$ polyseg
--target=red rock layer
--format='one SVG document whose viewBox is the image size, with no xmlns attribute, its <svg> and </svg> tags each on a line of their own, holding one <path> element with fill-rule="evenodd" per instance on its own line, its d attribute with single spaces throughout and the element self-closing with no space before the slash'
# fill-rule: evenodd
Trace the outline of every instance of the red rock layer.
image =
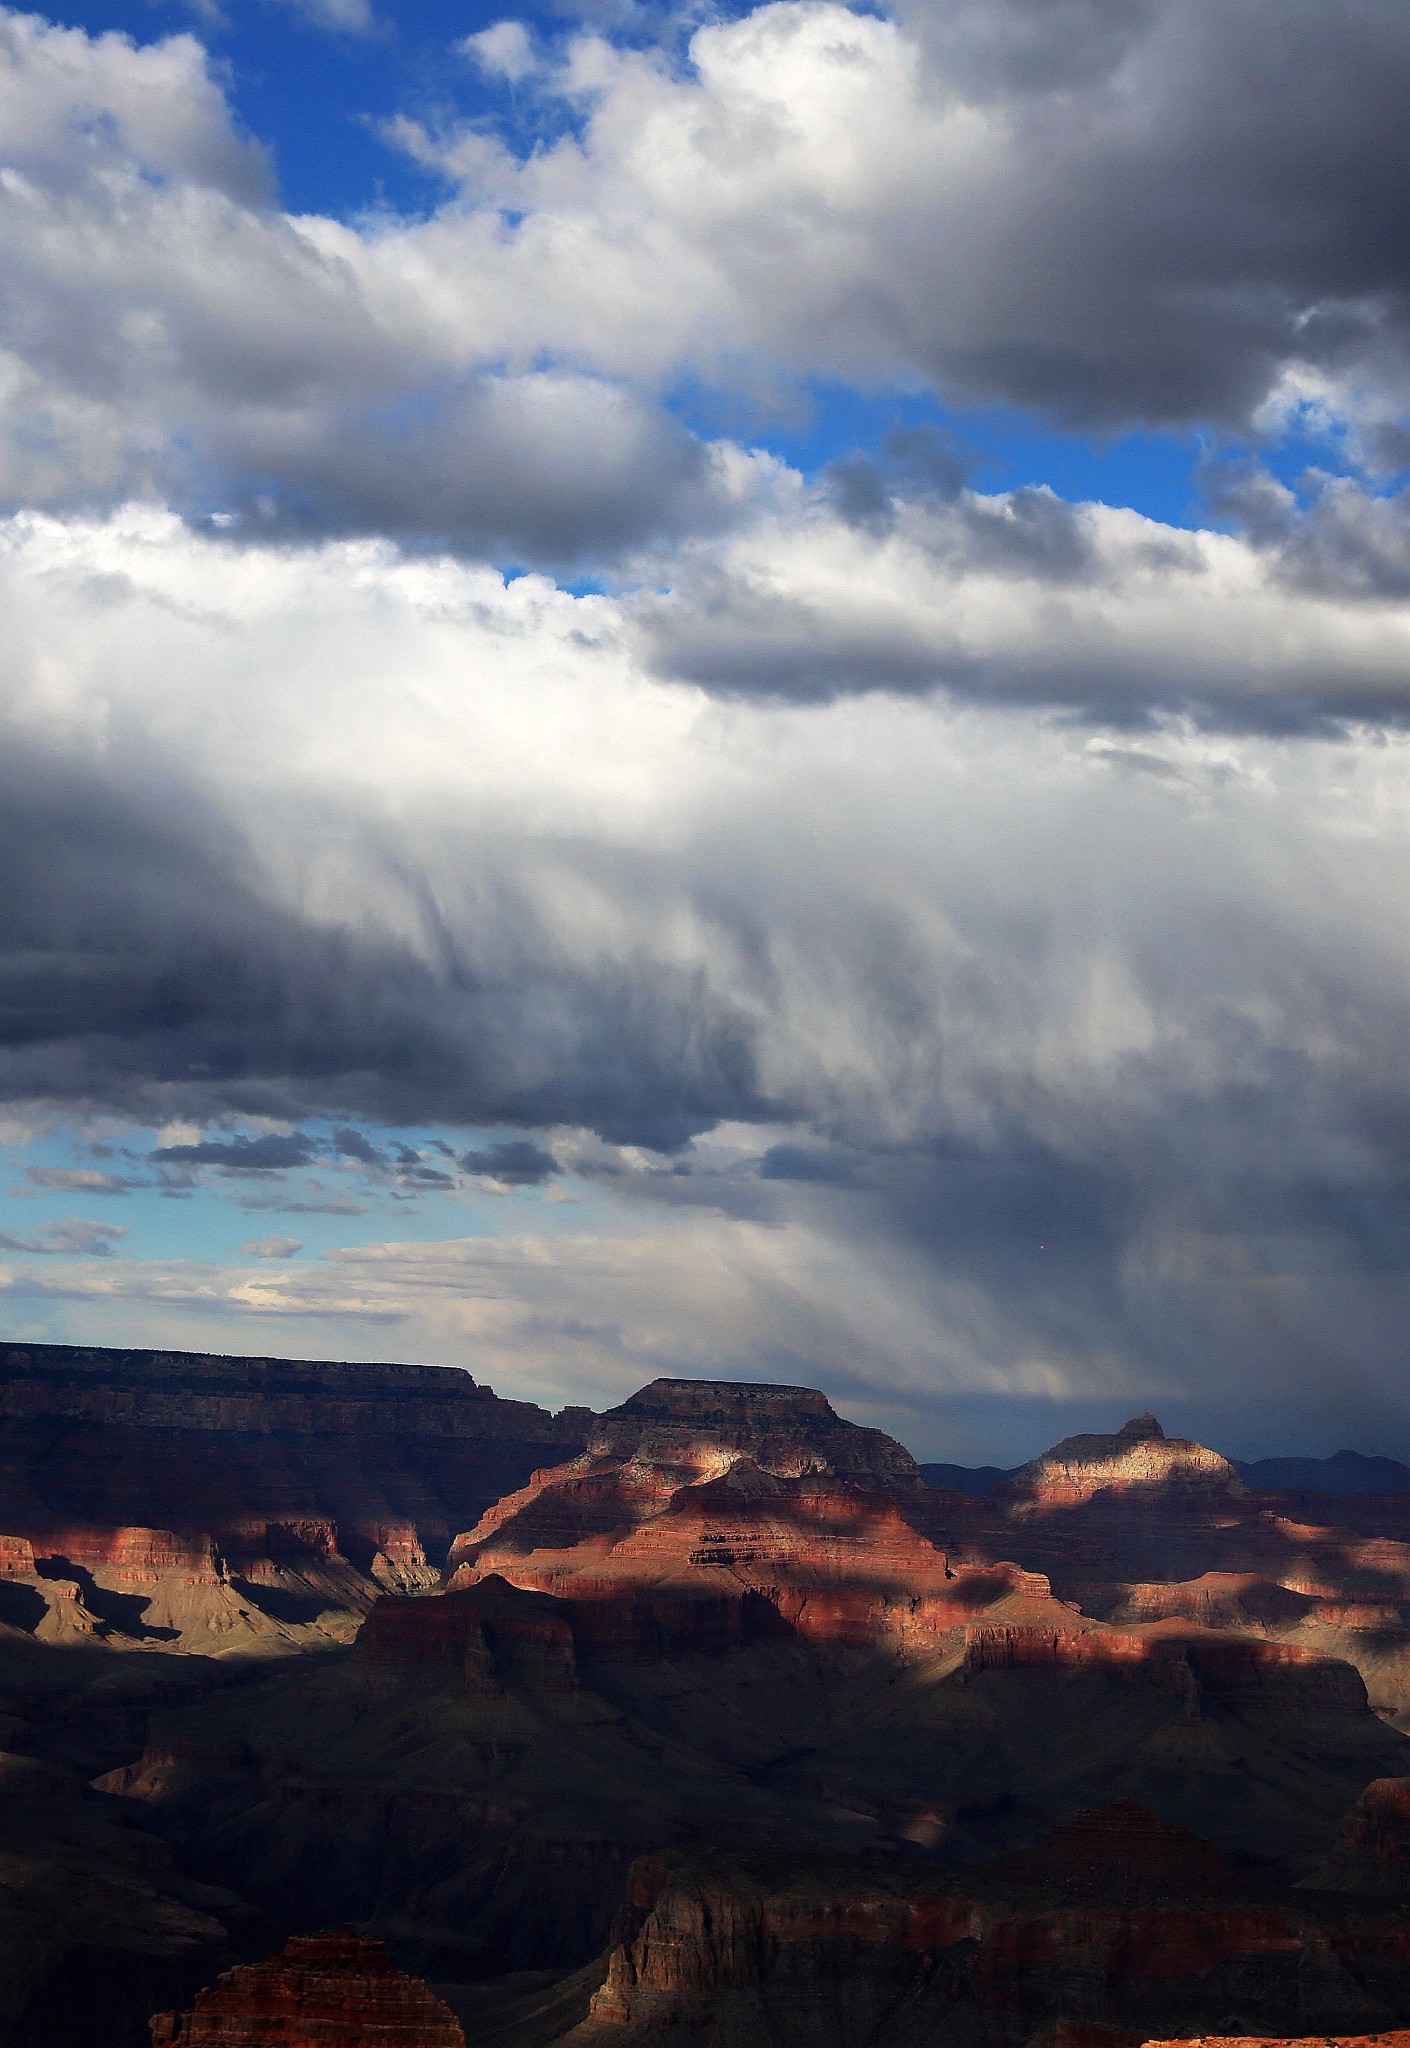
<svg viewBox="0 0 1410 2048">
<path fill-rule="evenodd" d="M 153 2048 L 466 2048 L 460 2023 L 424 1982 L 393 1967 L 381 1941 L 348 1931 L 293 1937 L 278 1956 L 224 1973 L 215 1986 L 199 1993 L 192 2013 L 160 2013 L 152 2019 Z"/>
<path fill-rule="evenodd" d="M 566 1467 L 539 1473 L 529 1488 L 503 1504 L 452 1547 L 452 1590 L 492 1575 L 571 1602 L 580 1654 L 621 1660 L 659 1654 L 662 1640 L 722 1649 L 782 1627 L 813 1641 L 928 1644 L 1015 1594 L 1046 1605 L 1057 1620 L 1069 1618 L 1049 1601 L 1046 1580 L 1007 1564 L 953 1569 L 942 1552 L 909 1522 L 903 1499 L 823 1473 L 782 1476 L 734 1453 L 721 1476 L 696 1480 L 636 1458 L 621 1462 L 590 1452 Z"/>
<path fill-rule="evenodd" d="M 212 1534 L 223 1553 L 236 1554 L 239 1534 L 262 1521 L 293 1534 L 302 1523 L 315 1542 L 320 1525 L 367 1547 L 367 1563 L 383 1529 L 415 1527 L 435 1550 L 503 1493 L 521 1484 L 545 1453 L 570 1456 L 585 1440 L 592 1417 L 587 1410 L 566 1410 L 556 1417 L 528 1403 L 501 1400 L 466 1374 L 449 1368 L 331 1364 L 29 1344 L 0 1354 L 0 1527 L 15 1532 L 136 1527 Z"/>
<path fill-rule="evenodd" d="M 1095 1618 L 1126 1627 L 1168 1622 L 1291 1643 L 1327 1658 L 1344 1658 L 1360 1670 L 1378 1714 L 1410 1730 L 1410 1496 L 1343 1497 L 1249 1493 L 1225 1460 L 1200 1445 L 1165 1437 L 1154 1417 L 1140 1417 L 1113 1435 L 1068 1438 L 978 1499 L 939 1491 L 910 1515 L 954 1559 L 1009 1558 L 1048 1577 L 1055 1594 Z"/>
<path fill-rule="evenodd" d="M 1207 2035 L 1146 2042 L 1143 2048 L 1410 2048 L 1410 2030 L 1393 2029 L 1373 2034 L 1312 2035 L 1290 2037 Z"/>
<path fill-rule="evenodd" d="M 1410 1777 L 1373 1779 L 1346 1814 L 1328 1862 L 1306 1880 L 1309 1887 L 1360 1892 L 1370 1895 L 1410 1900 Z"/>
<path fill-rule="evenodd" d="M 462 1372 L 430 1367 L 326 1365 L 38 1345 L 8 1350 L 0 1359 L 0 1577 L 35 1586 L 37 1601 L 8 1596 L 7 1614 L 31 1613 L 35 1633 L 189 1648 L 284 1647 L 346 1639 L 379 1589 L 420 1593 L 435 1587 L 448 1538 L 544 1460 L 576 1452 L 592 1419 L 585 1410 L 552 1416 L 526 1403 L 501 1401 Z"/>
<path fill-rule="evenodd" d="M 648 1859 L 635 1867 L 605 1981 L 571 2044 L 671 2039 L 683 2048 L 725 2037 L 745 2048 L 781 2040 L 845 2042 L 864 2013 L 856 2038 L 1050 2043 L 1056 2048 L 1092 2048 L 1100 2041 L 1136 2048 L 1159 2014 L 1298 2013 L 1386 2010 L 1410 1991 L 1410 1929 L 1400 1915 L 1321 1921 L 1296 1898 L 1251 1885 L 1199 1840 L 1125 1802 L 1114 1809 L 1078 1814 L 1035 1850 L 966 1873 L 815 1860 L 811 1865 Z"/>
</svg>

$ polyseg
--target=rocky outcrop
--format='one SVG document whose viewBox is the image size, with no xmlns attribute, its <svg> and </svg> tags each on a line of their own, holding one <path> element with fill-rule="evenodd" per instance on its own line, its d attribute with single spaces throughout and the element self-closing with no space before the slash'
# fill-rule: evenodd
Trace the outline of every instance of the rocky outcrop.
<svg viewBox="0 0 1410 2048">
<path fill-rule="evenodd" d="M 883 1433 L 839 1418 L 823 1394 L 805 1387 L 661 1378 L 598 1418 L 587 1445 L 591 1452 L 712 1476 L 732 1454 L 746 1454 L 759 1468 L 780 1477 L 829 1474 L 872 1488 L 896 1485 L 914 1488 L 920 1471 L 908 1450 Z"/>
<path fill-rule="evenodd" d="M 433 1367 L 340 1365 L 29 1345 L 0 1353 L 0 1595 L 0 1621 L 50 1637 L 204 1651 L 318 1649 L 350 1638 L 378 1591 L 425 1592 L 437 1585 L 448 1539 L 545 1460 L 573 1454 L 583 1443 L 591 1417 L 581 1409 L 555 1417 L 526 1403 L 503 1401 L 460 1371 Z"/>
<path fill-rule="evenodd" d="M 490 1575 L 571 1601 L 582 1655 L 618 1660 L 660 1654 L 664 1644 L 727 1647 L 783 1630 L 812 1640 L 932 1648 L 944 1635 L 1011 1594 L 1048 1597 L 1046 1580 L 1007 1564 L 957 1568 L 907 1519 L 904 1500 L 822 1473 L 779 1475 L 734 1452 L 721 1475 L 679 1484 L 680 1470 L 646 1463 L 639 1452 L 623 1464 L 589 1452 L 568 1466 L 536 1475 L 531 1487 L 507 1501 L 451 1548 L 453 1590 Z"/>
<path fill-rule="evenodd" d="M 1372 2035 L 1313 2035 L 1290 2038 L 1269 2038 L 1265 2036 L 1235 2036 L 1210 2034 L 1179 2040 L 1153 2041 L 1143 2044 L 1143 2048 L 1410 2048 L 1410 2031 L 1392 2028 Z"/>
<path fill-rule="evenodd" d="M 1137 1417 L 1113 1435 L 1071 1437 L 978 1497 L 931 1491 L 911 1516 L 955 1560 L 1008 1558 L 1047 1577 L 1055 1594 L 1090 1616 L 1124 1627 L 1171 1622 L 1279 1641 L 1356 1665 L 1378 1713 L 1410 1729 L 1410 1495 L 1248 1492 L 1227 1460 L 1203 1446 L 1166 1437 L 1154 1417 Z"/>
<path fill-rule="evenodd" d="M 198 1993 L 193 2012 L 156 2014 L 151 2025 L 152 2048 L 465 2048 L 465 2035 L 453 2013 L 424 1982 L 394 1967 L 382 1941 L 347 1929 L 293 1937 L 278 1956 L 226 1972 L 214 1986 Z"/>
<path fill-rule="evenodd" d="M 1075 1817 L 1035 1849 L 967 1873 L 818 1859 L 806 1866 L 765 1859 L 656 1858 L 633 1871 L 605 1978 L 585 2021 L 565 2038 L 575 2048 L 667 2038 L 685 2048 L 710 2041 L 859 2047 L 873 2042 L 1011 2044 L 1046 2038 L 1136 2044 L 1157 2032 L 1234 2022 L 1286 2032 L 1394 2024 L 1410 1991 L 1407 1924 L 1397 1913 L 1319 1909 L 1294 1895 L 1251 1884 L 1201 1841 L 1128 1803 Z"/>
<path fill-rule="evenodd" d="M 1057 1459 L 1043 1483 L 975 1496 L 925 1487 L 899 1445 L 845 1423 L 808 1390 L 663 1381 L 583 1430 L 584 1447 L 539 1444 L 523 1482 L 465 1526 L 443 1591 L 427 1517 L 404 1489 L 410 1451 L 373 1445 L 366 1414 L 340 1447 L 323 1433 L 345 1396 L 340 1368 L 293 1378 L 305 1421 L 258 1439 L 274 1480 L 247 1502 L 215 1501 L 206 1523 L 36 1512 L 0 1546 L 1 1654 L 33 1691 L 0 1696 L 0 1741 L 14 1704 L 24 1743 L 70 1745 L 127 1837 L 168 1844 L 187 1883 L 228 1887 L 275 1937 L 353 1922 L 476 2012 L 523 2010 L 529 2033 L 496 2048 L 544 2048 L 571 2023 L 635 1867 L 631 1910 L 617 1930 L 625 2017 L 606 2001 L 584 2025 L 722 2043 L 829 2048 L 944 2040 L 959 2048 L 1134 2048 L 1148 2034 L 1225 2026 L 1370 2028 L 1393 2017 L 1410 1945 L 1404 1914 L 1348 1889 L 1283 1889 L 1327 1867 L 1341 1820 L 1373 1780 L 1410 1778 L 1410 1743 L 1374 1712 L 1341 1644 L 1392 1657 L 1410 1551 L 1393 1529 L 1302 1520 L 1284 1497 L 1241 1493 L 1209 1452 L 1167 1441 L 1151 1421 Z M 214 1629 L 231 1604 L 318 1658 L 153 1657 L 163 1647 L 249 1648 L 254 1637 Z M 69 1635 L 50 1644 L 23 1615 L 37 1601 L 48 1626 L 62 1601 Z M 563 1971 L 572 1994 L 519 1976 Z M 230 1400 L 260 1391 L 241 1366 Z"/>
<path fill-rule="evenodd" d="M 1378 1779 L 1369 1784 L 1347 1813 L 1329 1859 L 1304 1881 L 1309 1888 L 1355 1892 L 1410 1903 L 1410 1777 Z"/>
<path fill-rule="evenodd" d="M 0 2048 L 137 2048 L 148 2039 L 147 2017 L 156 2006 L 189 1995 L 229 1959 L 228 1927 L 240 1916 L 240 1903 L 228 1894 L 194 1885 L 180 1875 L 167 1845 L 118 1822 L 72 1773 L 22 1754 L 0 1751 Z"/>
<path fill-rule="evenodd" d="M 1146 1414 L 1129 1420 L 1115 1435 L 1086 1434 L 1069 1437 L 1018 1470 L 997 1489 L 1009 1499 L 1030 1509 L 1071 1508 L 1104 1494 L 1132 1497 L 1159 1495 L 1203 1501 L 1240 1499 L 1245 1490 L 1232 1464 L 1219 1454 L 1189 1440 L 1167 1438 L 1156 1417 Z"/>
</svg>

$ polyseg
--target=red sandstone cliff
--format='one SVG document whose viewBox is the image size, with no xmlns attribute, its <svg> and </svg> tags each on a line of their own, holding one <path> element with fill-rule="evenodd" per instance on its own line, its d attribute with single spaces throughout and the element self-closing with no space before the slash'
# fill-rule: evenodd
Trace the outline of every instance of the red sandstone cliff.
<svg viewBox="0 0 1410 2048">
<path fill-rule="evenodd" d="M 452 2013 L 424 1982 L 392 1966 L 383 1942 L 345 1929 L 292 1938 L 277 1957 L 226 1972 L 214 1987 L 199 1992 L 193 2012 L 156 2014 L 151 2025 L 153 2048 L 465 2048 L 464 2032 Z"/>
<path fill-rule="evenodd" d="M 1370 2035 L 1320 2035 L 1291 2038 L 1269 2038 L 1265 2035 L 1251 2036 L 1236 2036 L 1209 2034 L 1183 2039 L 1146 2042 L 1142 2048 L 1410 2048 L 1410 2030 L 1390 2029 Z"/>
<path fill-rule="evenodd" d="M 1307 1887 L 1361 1893 L 1410 1903 L 1410 1777 L 1378 1779 L 1369 1784 L 1344 1817 L 1329 1859 L 1305 1880 Z"/>
<path fill-rule="evenodd" d="M 1396 1725 L 1410 1728 L 1410 1497 L 1283 1496 L 1248 1492 L 1227 1460 L 1202 1445 L 1166 1437 L 1155 1418 L 1144 1415 L 1113 1434 L 1069 1437 L 977 1499 L 932 1491 L 929 1506 L 911 1515 L 952 1558 L 1007 1558 L 1047 1576 L 1056 1594 L 1092 1617 L 1127 1627 L 1169 1621 L 1273 1640 L 1352 1663 L 1360 1671 L 1376 1709 Z"/>
<path fill-rule="evenodd" d="M 1013 2044 L 1039 2039 L 1136 2044 L 1172 2019 L 1193 2027 L 1236 2019 L 1299 2028 L 1392 2025 L 1410 1992 L 1410 1928 L 1397 1913 L 1328 1911 L 1252 1884 L 1197 1839 L 1128 1804 L 1076 1816 L 1036 1849 L 969 1873 L 817 1858 L 810 1863 L 712 1857 L 652 1859 L 634 1869 L 605 1978 L 584 2022 L 564 2038 L 574 2048 L 633 2042 L 776 2044 L 964 2043 Z"/>
<path fill-rule="evenodd" d="M 435 1586 L 448 1539 L 550 1456 L 569 1455 L 583 1443 L 590 1415 L 570 1409 L 557 1418 L 526 1403 L 503 1401 L 459 1371 L 431 1367 L 350 1366 L 34 1345 L 10 1348 L 0 1359 L 0 1620 L 46 1637 L 201 1650 L 318 1647 L 349 1638 L 379 1590 L 426 1591 Z"/>
</svg>

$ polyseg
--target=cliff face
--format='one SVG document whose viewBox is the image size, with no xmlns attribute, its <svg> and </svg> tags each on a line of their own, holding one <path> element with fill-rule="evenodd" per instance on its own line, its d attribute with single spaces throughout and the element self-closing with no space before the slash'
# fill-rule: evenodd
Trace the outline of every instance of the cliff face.
<svg viewBox="0 0 1410 2048">
<path fill-rule="evenodd" d="M 1410 1904 L 1410 1777 L 1373 1780 L 1347 1812 L 1328 1860 L 1304 1881 L 1308 1887 L 1377 1896 Z"/>
<path fill-rule="evenodd" d="M 1114 1435 L 1086 1434 L 1067 1438 L 999 1483 L 997 1491 L 1010 1500 L 1039 1508 L 1077 1506 L 1102 1494 L 1170 1496 L 1225 1502 L 1242 1497 L 1245 1490 L 1232 1464 L 1217 1453 L 1189 1440 L 1167 1438 L 1156 1417 L 1148 1414 L 1131 1419 Z"/>
<path fill-rule="evenodd" d="M 821 1393 L 801 1387 L 659 1378 L 599 1419 L 589 1438 L 589 1449 L 598 1454 L 713 1475 L 731 1454 L 745 1454 L 760 1468 L 783 1478 L 825 1472 L 862 1485 L 914 1487 L 920 1483 L 919 1469 L 909 1451 L 883 1433 L 842 1420 Z"/>
<path fill-rule="evenodd" d="M 214 1986 L 199 1993 L 191 2013 L 158 2013 L 151 2022 L 152 2048 L 465 2048 L 464 2032 L 453 2014 L 425 1983 L 392 1966 L 383 1942 L 345 1929 L 293 1938 L 276 1958 L 227 1971 Z"/>
<path fill-rule="evenodd" d="M 428 1367 L 334 1365 L 31 1345 L 0 1354 L 0 1618 L 53 1641 L 85 1636 L 112 1643 L 205 1650 L 317 1647 L 349 1638 L 379 1590 L 430 1591 L 450 1537 L 549 1457 L 569 1455 L 582 1444 L 590 1417 L 582 1410 L 555 1417 L 526 1403 L 503 1401 L 459 1371 Z"/>
<path fill-rule="evenodd" d="M 240 1903 L 228 1894 L 195 1887 L 179 1873 L 168 1845 L 121 1825 L 71 1772 L 25 1755 L 0 1750 L 0 2048 L 139 2048 L 147 2039 L 146 2015 L 157 2002 L 188 1996 L 230 1957 L 228 1926 L 240 1916 Z"/>
<path fill-rule="evenodd" d="M 707 2048 L 850 2048 L 942 2038 L 960 2048 L 1137 2048 L 1147 2036 L 1224 2027 L 1367 2030 L 1410 2008 L 1410 1921 L 1394 1888 L 1410 1742 L 1375 1713 L 1342 1644 L 1396 1660 L 1402 1539 L 1361 1501 L 1337 1527 L 1298 1520 L 1285 1498 L 1245 1493 L 1222 1460 L 1143 1419 L 1108 1439 L 1075 1439 L 983 1498 L 928 1489 L 900 1445 L 846 1423 L 809 1389 L 659 1381 L 606 1417 L 543 1417 L 434 1369 L 276 1368 L 257 1361 L 168 1361 L 147 1385 L 135 1365 L 75 1359 L 10 1375 L 19 1433 L 0 1448 L 14 1518 L 0 1543 L 0 1740 L 72 1766 L 112 1855 L 161 1852 L 150 1911 L 202 1914 L 241 1951 L 342 1922 L 385 1939 L 398 1965 L 444 1984 L 452 2003 L 495 2020 L 483 2048 L 547 2048 L 570 2025 Z M 114 1925 L 98 1916 L 89 1950 L 110 1977 L 127 1967 Z M 188 2029 L 242 2016 L 198 2004 L 171 2042 L 250 2038 Z M 324 1652 L 285 1659 L 168 1654 L 272 1644 Z M 92 2048 L 83 2032 L 6 2040 L 0 2048 Z M 513 1453 L 515 1485 L 490 1502 L 486 1472 Z M 16 1450 L 38 1401 L 56 1435 Z"/>
<path fill-rule="evenodd" d="M 1370 2028 L 1395 2021 L 1410 1995 L 1410 1963 L 1403 1920 L 1371 1909 L 1330 1914 L 1248 1883 L 1201 1842 L 1130 1805 L 1076 1816 L 1035 1851 L 964 1874 L 819 1860 L 806 1867 L 759 1859 L 655 1859 L 634 1870 L 602 1987 L 582 2024 L 564 2038 L 574 2048 L 638 2042 L 825 2045 L 951 2041 L 994 2046 L 1031 2041 L 1137 2043 L 1156 2032 L 1260 2018 L 1266 2028 Z"/>
<path fill-rule="evenodd" d="M 954 1558 L 1006 1557 L 1047 1576 L 1055 1594 L 1094 1618 L 1125 1627 L 1177 1622 L 1300 1646 L 1324 1658 L 1344 1658 L 1360 1671 L 1377 1711 L 1397 1726 L 1410 1728 L 1410 1495 L 1271 1494 L 1247 1490 L 1230 1462 L 1200 1444 L 1165 1437 L 1156 1419 L 1145 1415 L 1112 1434 L 1071 1437 L 975 1498 L 931 1490 L 928 1507 L 912 1517 Z"/>
</svg>

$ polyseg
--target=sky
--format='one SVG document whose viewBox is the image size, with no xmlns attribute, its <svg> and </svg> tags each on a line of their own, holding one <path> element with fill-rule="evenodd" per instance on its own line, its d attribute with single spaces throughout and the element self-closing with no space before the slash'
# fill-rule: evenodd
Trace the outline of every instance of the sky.
<svg viewBox="0 0 1410 2048">
<path fill-rule="evenodd" d="M 462 1365 L 506 1395 L 606 1407 L 661 1372 L 803 1382 L 932 1457 L 1003 1464 L 1144 1409 L 1234 1455 L 1410 1450 L 1410 21 L 1391 0 L 778 0 L 555 0 L 522 15 L 446 0 L 84 0 L 49 17 L 0 10 L 0 1309 L 7 1338 Z"/>
</svg>

